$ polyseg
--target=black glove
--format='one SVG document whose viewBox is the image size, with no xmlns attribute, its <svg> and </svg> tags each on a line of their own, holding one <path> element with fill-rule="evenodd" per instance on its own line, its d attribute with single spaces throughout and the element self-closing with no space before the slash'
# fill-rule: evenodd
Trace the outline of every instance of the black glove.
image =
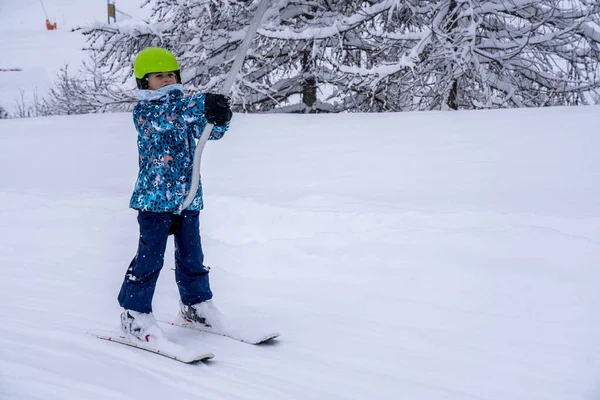
<svg viewBox="0 0 600 400">
<path fill-rule="evenodd" d="M 210 124 L 217 126 L 224 126 L 232 119 L 232 112 L 230 106 L 230 98 L 226 96 L 219 94 L 206 93 L 205 98 L 205 117 Z"/>
</svg>

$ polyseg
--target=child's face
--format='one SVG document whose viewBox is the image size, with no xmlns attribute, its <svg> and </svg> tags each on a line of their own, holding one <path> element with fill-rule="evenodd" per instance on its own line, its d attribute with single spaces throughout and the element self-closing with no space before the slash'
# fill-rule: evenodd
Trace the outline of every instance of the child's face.
<svg viewBox="0 0 600 400">
<path fill-rule="evenodd" d="M 169 85 L 177 83 L 177 77 L 175 72 L 161 72 L 157 73 L 152 73 L 148 74 L 148 88 L 151 90 L 156 90 Z"/>
</svg>

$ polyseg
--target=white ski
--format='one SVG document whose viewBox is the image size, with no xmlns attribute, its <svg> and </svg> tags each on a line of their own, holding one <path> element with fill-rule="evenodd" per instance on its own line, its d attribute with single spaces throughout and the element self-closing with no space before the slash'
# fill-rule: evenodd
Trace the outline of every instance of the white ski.
<svg viewBox="0 0 600 400">
<path fill-rule="evenodd" d="M 157 321 L 166 324 L 180 327 L 209 333 L 227 337 L 245 343 L 256 345 L 270 341 L 280 336 L 280 333 L 276 332 L 250 328 L 242 328 L 234 326 L 230 324 L 219 326 L 213 326 L 205 324 L 201 324 L 188 321 L 179 316 L 173 321 Z"/>
<path fill-rule="evenodd" d="M 214 353 L 200 351 L 186 348 L 165 338 L 158 339 L 152 338 L 148 341 L 143 341 L 136 338 L 131 338 L 121 333 L 105 330 L 95 330 L 88 332 L 97 338 L 133 347 L 150 352 L 187 364 L 194 364 L 214 357 Z"/>
</svg>

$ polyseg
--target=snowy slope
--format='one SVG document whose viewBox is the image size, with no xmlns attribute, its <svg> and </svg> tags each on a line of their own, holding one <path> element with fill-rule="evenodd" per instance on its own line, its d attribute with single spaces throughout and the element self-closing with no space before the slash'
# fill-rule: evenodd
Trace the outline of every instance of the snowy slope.
<svg viewBox="0 0 600 400">
<path fill-rule="evenodd" d="M 17 0 L 3 0 L 0 4 L 0 25 L 2 30 L 17 32 L 22 31 L 46 30 L 45 22 L 46 18 L 57 23 L 59 30 L 67 30 L 96 21 L 107 21 L 107 0 Z M 134 18 L 141 18 L 148 15 L 148 10 L 140 8 L 142 0 L 115 0 L 116 8 L 122 12 L 117 15 L 118 21 L 129 19 L 124 13 Z"/>
<path fill-rule="evenodd" d="M 203 166 L 206 208 L 202 215 L 203 240 L 217 303 L 224 312 L 274 327 L 283 333 L 277 344 L 257 348 L 222 338 L 171 331 L 180 342 L 215 352 L 217 358 L 208 365 L 187 366 L 147 353 L 97 340 L 86 335 L 87 329 L 118 326 L 117 290 L 138 241 L 135 213 L 126 206 L 137 173 L 135 135 L 129 114 L 98 115 L 0 121 L 0 233 L 0 399 L 385 399 L 588 400 L 600 398 L 599 293 L 600 230 L 598 136 L 594 129 L 600 116 L 599 107 L 481 112 L 296 116 L 235 116 L 232 129 L 222 141 L 208 143 Z M 156 316 L 167 318 L 176 313 L 178 297 L 172 271 L 174 251 L 170 245 L 154 302 Z"/>
<path fill-rule="evenodd" d="M 20 104 L 31 105 L 35 99 L 44 97 L 55 82 L 60 69 L 68 65 L 71 73 L 77 72 L 86 55 L 82 50 L 87 45 L 81 32 L 71 30 L 96 21 L 107 21 L 107 9 L 106 0 L 42 0 L 0 0 L 0 105 L 11 114 L 17 113 Z M 140 9 L 141 0 L 116 0 L 117 9 L 137 19 L 145 17 L 149 14 L 149 9 Z M 46 12 L 52 22 L 56 22 L 59 27 L 57 31 L 47 31 L 45 26 Z M 129 17 L 118 13 L 118 21 L 127 21 Z M 1 71 L 18 69 L 21 71 Z"/>
</svg>

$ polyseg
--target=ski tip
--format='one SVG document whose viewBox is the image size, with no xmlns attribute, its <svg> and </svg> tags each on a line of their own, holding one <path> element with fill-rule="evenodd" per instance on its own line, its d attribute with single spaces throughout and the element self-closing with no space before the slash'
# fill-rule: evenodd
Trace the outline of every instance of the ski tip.
<svg viewBox="0 0 600 400">
<path fill-rule="evenodd" d="M 207 353 L 202 355 L 194 357 L 192 360 L 186 361 L 186 363 L 191 364 L 197 364 L 214 358 L 216 356 L 212 353 Z"/>
<path fill-rule="evenodd" d="M 251 342 L 251 344 L 257 345 L 271 343 L 280 336 L 280 333 L 275 332 L 275 333 L 270 334 L 265 336 L 259 340 L 254 342 Z"/>
</svg>

